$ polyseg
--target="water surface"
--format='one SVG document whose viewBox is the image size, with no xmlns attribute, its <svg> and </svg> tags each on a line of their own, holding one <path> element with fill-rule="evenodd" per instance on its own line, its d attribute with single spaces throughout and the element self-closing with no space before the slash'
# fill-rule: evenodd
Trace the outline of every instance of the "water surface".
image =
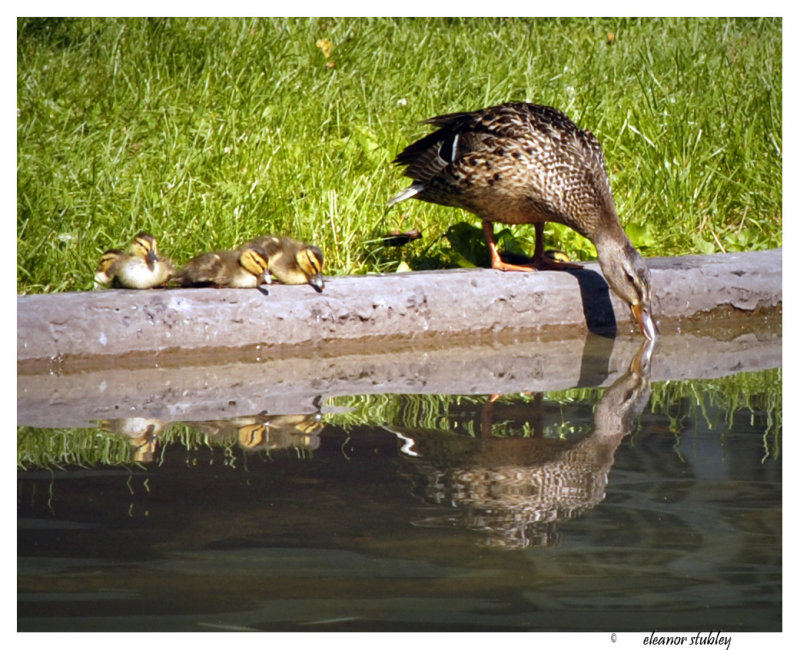
<svg viewBox="0 0 800 650">
<path fill-rule="evenodd" d="M 260 413 L 213 419 L 103 418 L 88 429 L 19 428 L 18 435 L 18 624 L 19 630 L 200 631 L 425 630 L 614 631 L 680 630 L 781 631 L 782 546 L 781 541 L 780 369 L 762 370 L 703 380 L 651 380 L 660 353 L 640 348 L 601 386 L 506 394 L 359 394 L 322 397 L 302 413 Z"/>
</svg>

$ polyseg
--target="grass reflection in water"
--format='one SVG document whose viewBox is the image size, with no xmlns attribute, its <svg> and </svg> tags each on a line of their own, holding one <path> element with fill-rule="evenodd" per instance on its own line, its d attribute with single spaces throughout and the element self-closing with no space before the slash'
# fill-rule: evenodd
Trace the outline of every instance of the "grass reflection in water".
<svg viewBox="0 0 800 650">
<path fill-rule="evenodd" d="M 543 393 L 507 395 L 494 400 L 488 396 L 372 394 L 329 398 L 319 413 L 281 416 L 256 415 L 224 421 L 182 423 L 138 418 L 101 421 L 96 429 L 44 429 L 18 426 L 17 445 L 17 466 L 21 470 L 75 466 L 125 465 L 138 462 L 158 462 L 157 449 L 177 445 L 189 450 L 205 447 L 228 447 L 239 444 L 247 449 L 267 450 L 269 446 L 263 434 L 272 432 L 273 449 L 289 447 L 314 450 L 313 437 L 326 426 L 334 426 L 346 431 L 365 426 L 387 426 L 475 438 L 485 435 L 481 430 L 486 404 L 494 403 L 490 434 L 494 437 L 541 437 L 564 439 L 587 434 L 591 429 L 591 408 L 608 389 L 593 387 Z M 706 380 L 667 381 L 652 383 L 650 401 L 644 412 L 669 418 L 668 431 L 679 437 L 687 423 L 703 421 L 710 427 L 730 425 L 736 413 L 747 412 L 763 430 L 764 457 L 779 458 L 782 427 L 782 370 L 777 368 Z M 289 433 L 295 425 L 297 435 L 312 435 L 305 442 Z M 546 405 L 547 416 L 543 419 L 534 415 Z"/>
</svg>

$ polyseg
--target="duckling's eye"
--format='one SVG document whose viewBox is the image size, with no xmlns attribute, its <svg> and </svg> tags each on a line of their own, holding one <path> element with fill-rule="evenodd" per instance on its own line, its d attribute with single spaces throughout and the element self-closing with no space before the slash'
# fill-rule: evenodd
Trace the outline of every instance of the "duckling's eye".
<svg viewBox="0 0 800 650">
<path fill-rule="evenodd" d="M 134 252 L 142 257 L 146 257 L 151 250 L 155 253 L 155 246 L 149 240 L 145 239 L 137 238 L 133 244 Z"/>
<path fill-rule="evenodd" d="M 310 275 L 314 275 L 321 272 L 321 267 L 317 258 L 311 251 L 303 251 L 301 259 L 299 261 L 301 268 Z"/>
<path fill-rule="evenodd" d="M 248 249 L 245 253 L 242 258 L 245 268 L 248 264 L 260 273 L 265 272 L 268 267 L 268 262 L 264 257 L 252 249 Z"/>
</svg>

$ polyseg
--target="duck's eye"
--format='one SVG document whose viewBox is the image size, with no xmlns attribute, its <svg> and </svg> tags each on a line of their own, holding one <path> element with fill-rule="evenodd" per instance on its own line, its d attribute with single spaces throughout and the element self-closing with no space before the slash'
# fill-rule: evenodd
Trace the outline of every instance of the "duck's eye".
<svg viewBox="0 0 800 650">
<path fill-rule="evenodd" d="M 634 276 L 627 267 L 623 266 L 622 269 L 624 273 L 625 280 L 629 285 L 636 286 L 635 274 Z"/>
</svg>

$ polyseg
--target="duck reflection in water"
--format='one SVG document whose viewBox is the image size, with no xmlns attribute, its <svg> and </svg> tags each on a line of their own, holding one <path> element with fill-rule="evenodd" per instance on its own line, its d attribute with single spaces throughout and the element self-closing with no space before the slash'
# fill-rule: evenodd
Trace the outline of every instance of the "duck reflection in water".
<svg viewBox="0 0 800 650">
<path fill-rule="evenodd" d="M 524 438 L 494 438 L 490 435 L 492 400 L 482 416 L 483 436 L 478 439 L 469 439 L 470 449 L 449 456 L 454 461 L 449 465 L 437 464 L 427 458 L 425 443 L 436 444 L 434 440 L 416 439 L 418 456 L 408 459 L 410 474 L 426 500 L 441 504 L 452 504 L 458 508 L 458 514 L 430 518 L 413 523 L 425 526 L 446 526 L 459 525 L 489 534 L 483 545 L 512 549 L 559 544 L 562 535 L 557 528 L 559 523 L 572 519 L 595 507 L 604 499 L 608 476 L 617 449 L 623 438 L 633 430 L 650 397 L 650 365 L 653 343 L 647 340 L 635 354 L 627 371 L 606 390 L 596 407 L 591 433 L 577 440 L 566 440 L 540 437 Z"/>
</svg>

